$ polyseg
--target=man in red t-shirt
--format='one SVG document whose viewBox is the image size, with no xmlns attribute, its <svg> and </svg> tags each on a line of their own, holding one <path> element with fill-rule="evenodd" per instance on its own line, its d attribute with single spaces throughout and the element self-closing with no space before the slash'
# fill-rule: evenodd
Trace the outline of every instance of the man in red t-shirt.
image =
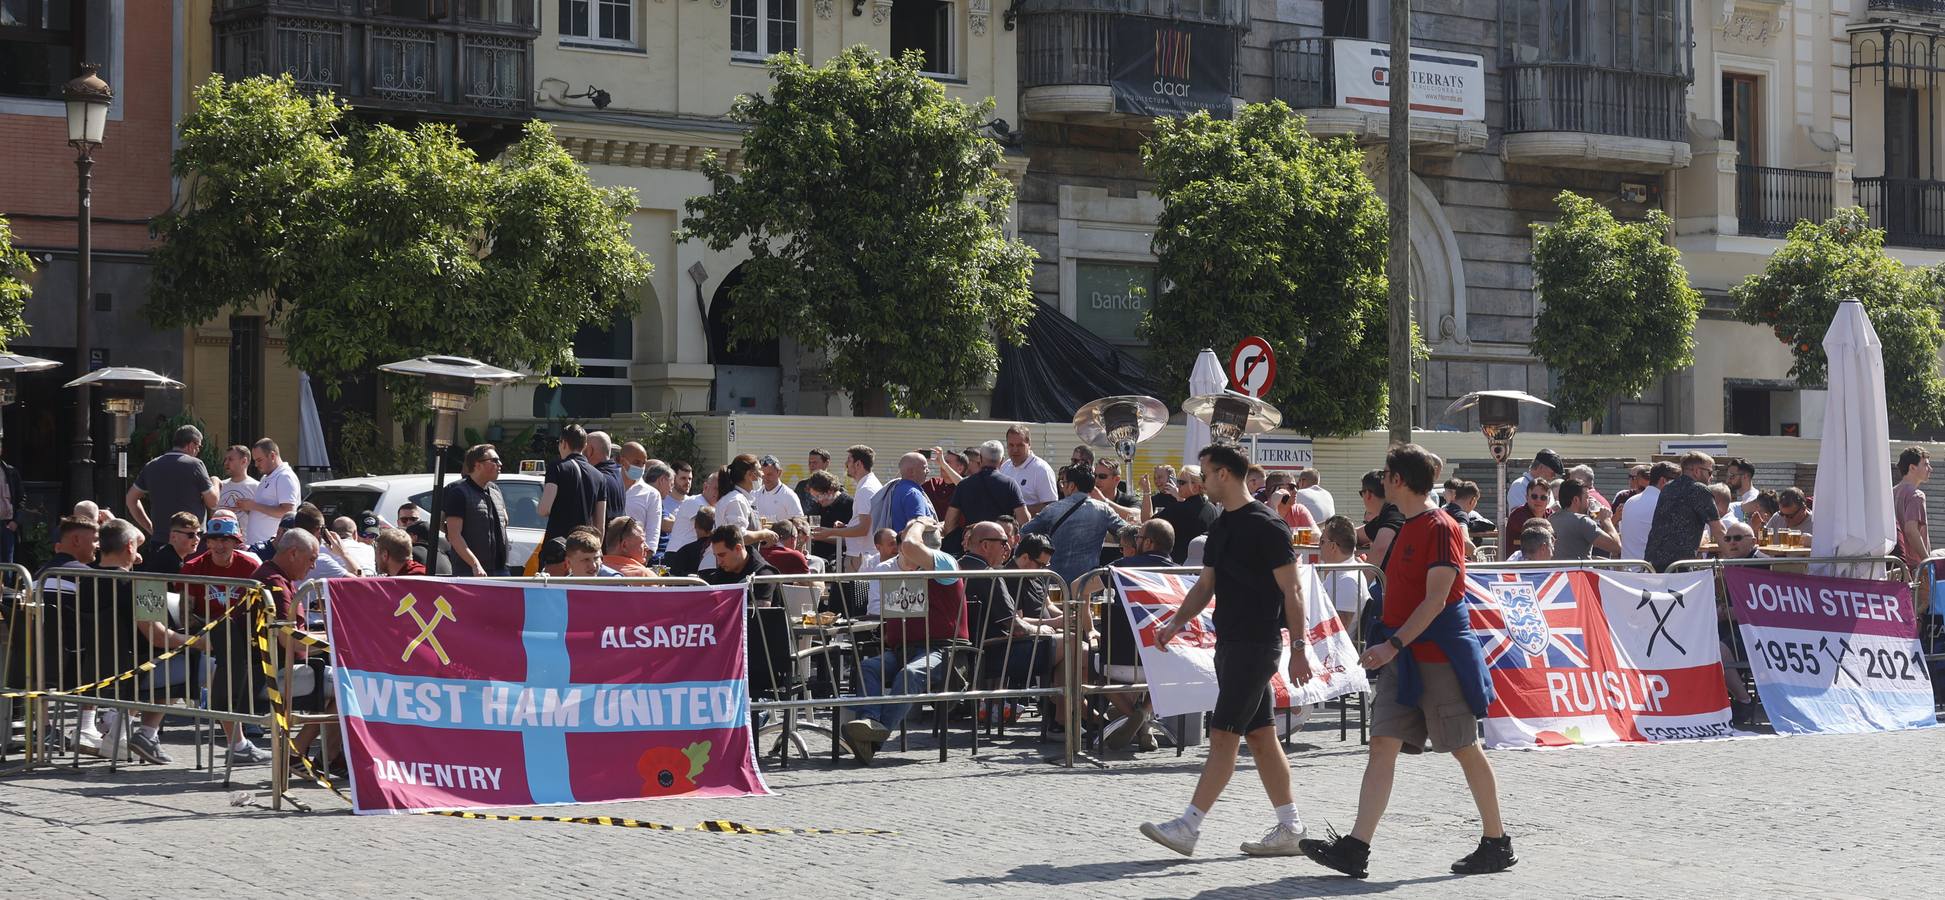
<svg viewBox="0 0 1945 900">
<path fill-rule="evenodd" d="M 1463 527 L 1429 500 L 1439 465 L 1434 454 L 1409 442 L 1390 448 L 1382 475 L 1386 499 L 1406 517 L 1382 562 L 1385 576 L 1381 621 L 1388 638 L 1368 648 L 1360 659 L 1365 668 L 1381 672 L 1374 688 L 1370 750 L 1353 832 L 1328 841 L 1306 840 L 1301 845 L 1307 858 L 1355 878 L 1365 878 L 1370 844 L 1390 796 L 1398 756 L 1408 748 L 1415 754 L 1429 741 L 1434 752 L 1451 753 L 1459 762 L 1480 814 L 1484 835 L 1475 851 L 1452 865 L 1457 874 L 1481 874 L 1506 870 L 1517 861 L 1501 821 L 1495 775 L 1478 741 L 1479 724 L 1454 666 L 1434 640 L 1451 638 L 1455 647 L 1473 639 L 1464 619 L 1440 618 L 1463 597 L 1465 535 Z M 1400 702 L 1400 683 L 1415 668 L 1419 690 L 1415 704 Z M 1448 626 L 1444 632 L 1431 630 L 1437 622 Z"/>
<path fill-rule="evenodd" d="M 238 521 L 233 518 L 210 518 L 201 530 L 206 552 L 192 556 L 182 564 L 179 575 L 212 578 L 250 579 L 261 563 L 255 556 L 242 550 L 242 535 Z M 189 604 L 188 620 L 195 623 L 223 614 L 243 588 L 195 583 L 185 585 L 184 601 Z"/>
</svg>

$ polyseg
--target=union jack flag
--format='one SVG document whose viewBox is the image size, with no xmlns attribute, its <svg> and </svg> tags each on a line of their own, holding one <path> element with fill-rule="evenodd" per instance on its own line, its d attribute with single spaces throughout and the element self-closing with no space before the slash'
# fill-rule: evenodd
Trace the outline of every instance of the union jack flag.
<svg viewBox="0 0 1945 900">
<path fill-rule="evenodd" d="M 1489 669 L 1586 668 L 1590 666 L 1585 628 L 1575 585 L 1579 572 L 1506 572 L 1466 576 L 1465 591 L 1471 625 L 1484 650 L 1485 663 Z"/>
<path fill-rule="evenodd" d="M 1193 581 L 1192 577 L 1117 568 L 1116 573 L 1122 594 L 1127 599 L 1131 625 L 1141 646 L 1156 648 L 1155 630 L 1174 614 L 1184 600 Z M 1171 644 L 1204 647 L 1214 647 L 1215 631 L 1211 614 L 1215 604 L 1212 600 L 1208 607 L 1192 621 L 1188 622 Z"/>
</svg>

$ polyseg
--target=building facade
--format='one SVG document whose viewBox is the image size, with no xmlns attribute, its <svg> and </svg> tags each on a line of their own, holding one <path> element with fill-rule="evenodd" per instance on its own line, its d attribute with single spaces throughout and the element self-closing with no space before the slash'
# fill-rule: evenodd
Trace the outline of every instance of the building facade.
<svg viewBox="0 0 1945 900">
<path fill-rule="evenodd" d="M 0 216 L 10 220 L 17 247 L 29 253 L 38 271 L 27 277 L 33 290 L 25 315 L 32 332 L 8 345 L 10 352 L 61 360 L 63 368 L 19 379 L 19 402 L 5 410 L 5 458 L 29 481 L 64 481 L 74 435 L 74 393 L 60 387 L 82 373 L 76 362 L 76 316 L 88 315 L 91 333 L 89 367 L 138 366 L 177 376 L 182 370 L 182 353 L 171 341 L 157 341 L 140 314 L 148 292 L 149 219 L 170 207 L 174 189 L 168 166 L 172 126 L 178 111 L 172 87 L 186 22 L 177 4 L 111 2 L 107 0 L 23 0 L 0 4 L 0 142 L 8 167 L 0 182 Z M 102 145 L 93 151 L 91 296 L 77 301 L 77 151 L 68 144 L 63 85 L 79 74 L 81 62 L 96 63 L 114 92 Z M 91 430 L 94 458 L 109 473 L 108 418 L 97 413 Z M 157 394 L 148 405 L 157 414 L 173 413 L 177 400 Z"/>
</svg>

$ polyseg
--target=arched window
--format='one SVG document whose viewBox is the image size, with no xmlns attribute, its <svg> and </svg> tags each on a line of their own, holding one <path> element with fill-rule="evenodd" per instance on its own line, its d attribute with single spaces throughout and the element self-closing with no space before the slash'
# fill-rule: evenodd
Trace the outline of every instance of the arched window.
<svg viewBox="0 0 1945 900">
<path fill-rule="evenodd" d="M 577 373 L 557 372 L 559 384 L 553 387 L 542 385 L 534 393 L 533 416 L 545 419 L 597 419 L 626 414 L 633 411 L 632 385 L 627 373 L 633 357 L 633 322 L 624 317 L 605 324 L 583 325 L 574 338 L 575 354 L 581 370 Z"/>
</svg>

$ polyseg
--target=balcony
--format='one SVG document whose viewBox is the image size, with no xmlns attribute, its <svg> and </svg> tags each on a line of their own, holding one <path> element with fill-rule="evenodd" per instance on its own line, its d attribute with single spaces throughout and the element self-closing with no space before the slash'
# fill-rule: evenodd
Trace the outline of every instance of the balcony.
<svg viewBox="0 0 1945 900">
<path fill-rule="evenodd" d="M 407 119 L 434 119 L 481 125 L 501 131 L 530 117 L 533 91 L 533 41 L 539 34 L 532 3 L 523 0 L 218 0 L 213 16 L 215 71 L 230 79 L 287 72 L 305 89 L 331 92 L 361 111 Z"/>
<path fill-rule="evenodd" d="M 1239 17 L 1220 13 L 1203 20 L 1170 16 L 1098 11 L 1098 5 L 1144 9 L 1161 4 L 1117 0 L 1079 9 L 1028 9 L 1019 14 L 1022 116 L 1037 120 L 1136 128 L 1147 127 L 1154 118 L 1206 110 L 1219 117 L 1228 118 L 1240 81 L 1239 59 L 1244 28 Z M 1208 3 L 1208 7 L 1239 14 L 1242 5 Z M 1163 51 L 1172 46 L 1188 50 L 1172 56 Z M 1087 7 L 1087 0 L 1055 0 Z"/>
<path fill-rule="evenodd" d="M 1382 144 L 1389 138 L 1388 90 L 1340 91 L 1336 79 L 1339 54 L 1364 54 L 1381 45 L 1366 41 L 1328 37 L 1305 37 L 1272 42 L 1273 95 L 1304 116 L 1307 130 L 1320 138 L 1347 136 L 1362 145 Z M 1414 66 L 1441 65 L 1467 70 L 1478 79 L 1478 110 L 1454 114 L 1448 111 L 1427 111 L 1436 105 L 1414 95 L 1411 130 L 1414 152 L 1454 153 L 1460 150 L 1485 150 L 1488 134 L 1483 107 L 1484 69 L 1482 57 L 1414 49 Z M 1355 67 L 1368 73 L 1372 66 Z"/>
<path fill-rule="evenodd" d="M 1833 212 L 1833 174 L 1829 172 L 1746 165 L 1735 166 L 1736 213 L 1739 235 L 1782 239 L 1800 221 L 1822 222 Z"/>
<path fill-rule="evenodd" d="M 1945 251 L 1945 181 L 1897 178 L 1875 177 L 1855 179 L 1858 203 L 1869 215 L 1871 225 L 1886 230 L 1886 245 Z"/>
<path fill-rule="evenodd" d="M 1876 20 L 1878 13 L 1908 13 L 1932 17 L 1945 18 L 1945 0 L 1868 0 L 1867 9 L 1872 14 L 1871 19 Z"/>
<path fill-rule="evenodd" d="M 1507 130 L 1501 152 L 1507 162 L 1635 172 L 1658 172 L 1684 167 L 1690 162 L 1685 91 L 1690 79 L 1685 75 L 1629 70 L 1579 63 L 1502 64 L 1507 103 Z"/>
</svg>

